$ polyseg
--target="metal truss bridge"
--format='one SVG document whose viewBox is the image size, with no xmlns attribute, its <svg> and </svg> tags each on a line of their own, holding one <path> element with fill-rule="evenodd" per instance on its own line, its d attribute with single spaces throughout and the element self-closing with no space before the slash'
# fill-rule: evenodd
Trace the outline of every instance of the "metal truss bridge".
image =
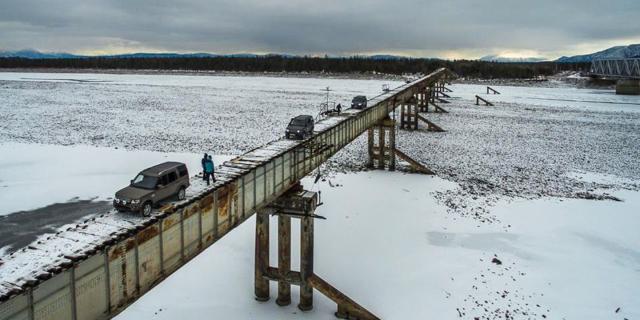
<svg viewBox="0 0 640 320">
<path fill-rule="evenodd" d="M 629 59 L 600 59 L 592 61 L 590 72 L 591 75 L 601 77 L 615 79 L 640 79 L 640 58 L 631 58 Z"/>
</svg>

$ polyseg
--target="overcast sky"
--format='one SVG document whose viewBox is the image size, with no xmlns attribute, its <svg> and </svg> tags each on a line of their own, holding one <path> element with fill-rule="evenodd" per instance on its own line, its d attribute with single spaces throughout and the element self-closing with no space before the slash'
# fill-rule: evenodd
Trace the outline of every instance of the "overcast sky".
<svg viewBox="0 0 640 320">
<path fill-rule="evenodd" d="M 93 54 L 136 52 L 173 52 L 331 54 L 340 55 L 383 53 L 425 57 L 458 58 L 476 58 L 490 54 L 501 54 L 507 56 L 536 56 L 548 58 L 592 52 L 616 45 L 640 43 L 640 0 L 440 0 L 320 0 L 157 0 L 151 1 L 129 0 L 0 0 L 0 51 L 30 48 L 47 51 Z"/>
</svg>

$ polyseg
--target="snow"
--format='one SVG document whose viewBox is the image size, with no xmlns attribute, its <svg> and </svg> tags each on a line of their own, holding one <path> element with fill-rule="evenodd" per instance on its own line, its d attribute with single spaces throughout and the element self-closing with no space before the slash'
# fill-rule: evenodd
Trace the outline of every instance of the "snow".
<svg viewBox="0 0 640 320">
<path fill-rule="evenodd" d="M 461 216 L 471 215 L 484 222 L 493 222 L 497 219 L 487 210 L 490 205 L 503 198 L 515 199 L 522 197 L 531 199 L 551 196 L 577 198 L 610 199 L 609 191 L 619 189 L 640 190 L 640 167 L 636 164 L 640 156 L 640 115 L 638 105 L 627 103 L 640 103 L 640 97 L 621 97 L 610 93 L 591 90 L 540 88 L 498 87 L 502 95 L 482 95 L 484 87 L 476 85 L 454 85 L 450 104 L 439 104 L 450 112 L 445 114 L 423 113 L 425 117 L 447 131 L 442 133 L 398 130 L 396 140 L 400 150 L 429 167 L 441 177 L 461 183 L 462 189 L 440 192 L 439 199 L 449 207 L 451 212 Z M 333 171 L 363 170 L 367 159 L 367 144 L 365 136 L 361 136 L 334 157 L 327 166 Z M 597 173 L 617 177 L 611 181 L 591 181 L 574 177 L 571 172 Z M 477 93 L 496 103 L 494 107 L 475 105 L 471 98 Z M 570 101 L 558 101 L 561 96 Z"/>
<path fill-rule="evenodd" d="M 362 95 L 372 97 L 381 93 L 381 87 L 385 82 L 393 88 L 402 83 L 395 81 L 335 79 L 216 76 L 162 75 L 5 73 L 0 72 L 0 141 L 53 144 L 79 144 L 153 151 L 199 153 L 203 150 L 210 150 L 215 154 L 240 154 L 283 136 L 287 124 L 292 117 L 302 114 L 317 115 L 320 111 L 319 105 L 326 101 L 324 88 L 331 87 L 329 99 L 348 106 L 353 96 Z"/>
<path fill-rule="evenodd" d="M 424 115 L 445 129 L 444 133 L 398 131 L 398 148 L 433 169 L 438 177 L 371 171 L 347 174 L 337 172 L 362 169 L 366 159 L 366 139 L 362 136 L 336 155 L 322 170 L 333 181 L 307 187 L 321 190 L 324 204 L 317 213 L 330 219 L 316 223 L 316 273 L 383 318 L 447 318 L 465 317 L 506 318 L 505 311 L 527 318 L 637 318 L 640 311 L 632 299 L 638 296 L 639 237 L 637 231 L 639 206 L 640 110 L 638 97 L 613 95 L 613 91 L 495 86 L 502 95 L 485 95 L 485 86 L 454 84 L 451 103 L 441 105 L 451 113 Z M 329 84 L 333 101 L 347 102 L 355 95 L 377 96 L 383 81 L 368 80 L 210 76 L 0 73 L 0 215 L 73 199 L 107 199 L 141 169 L 168 159 L 187 162 L 192 175 L 199 171 L 201 153 L 238 154 L 254 149 L 248 159 L 260 161 L 296 143 L 284 139 L 262 149 L 253 148 L 281 137 L 289 118 L 302 113 L 315 114 Z M 284 309 L 252 300 L 253 227 L 250 222 L 239 227 L 158 286 L 122 314 L 120 318 L 198 318 L 205 313 L 240 319 L 271 318 L 297 319 L 303 316 L 293 305 Z M 80 224 L 87 236 L 74 234 L 75 223 L 61 228 L 63 238 L 42 234 L 36 249 L 12 255 L 0 269 L 0 279 L 27 279 L 37 270 L 61 260 L 65 255 L 143 221 L 138 216 L 109 213 Z M 334 305 L 316 293 L 316 307 L 309 318 L 332 318 Z M 475 93 L 497 104 L 493 107 L 473 106 Z M 201 180 L 193 178 L 189 196 L 208 188 Z M 242 169 L 226 168 L 217 172 L 219 179 L 239 173 Z M 332 126 L 342 115 L 317 125 L 316 131 Z M 216 165 L 232 157 L 215 157 Z M 499 258 L 501 266 L 490 262 Z"/>
<path fill-rule="evenodd" d="M 550 107 L 555 107 L 580 111 L 602 112 L 615 110 L 616 111 L 634 113 L 640 113 L 640 99 L 638 96 L 620 95 L 615 95 L 615 90 L 580 89 L 573 87 L 552 88 L 530 87 L 490 86 L 497 90 L 501 94 L 486 94 L 486 86 L 463 84 L 454 84 L 448 87 L 454 91 L 451 95 L 469 100 L 473 99 L 476 94 L 484 98 L 493 103 L 502 104 L 514 104 Z"/>
<path fill-rule="evenodd" d="M 183 153 L 166 153 L 147 151 L 128 151 L 123 149 L 105 148 L 78 145 L 70 146 L 13 143 L 0 143 L 0 191 L 0 215 L 38 208 L 54 203 L 59 203 L 80 199 L 111 200 L 116 191 L 128 185 L 128 183 L 137 173 L 146 168 L 165 161 L 177 161 L 186 163 L 191 175 L 201 172 L 200 160 L 203 154 Z M 214 163 L 219 164 L 231 158 L 230 156 L 214 156 Z"/>
<path fill-rule="evenodd" d="M 458 309 L 466 320 L 481 317 L 503 319 L 507 310 L 514 318 L 541 319 L 573 319 L 638 318 L 640 307 L 635 301 L 638 294 L 640 253 L 636 250 L 640 244 L 640 237 L 637 233 L 637 214 L 640 204 L 639 192 L 621 191 L 615 194 L 626 202 L 614 203 L 576 199 L 564 200 L 558 198 L 501 202 L 491 210 L 504 223 L 512 226 L 507 232 L 497 225 L 479 224 L 475 219 L 452 217 L 434 196 L 434 192 L 459 188 L 456 184 L 434 177 L 375 171 L 352 174 L 339 174 L 330 180 L 341 187 L 330 187 L 328 181 L 313 185 L 311 178 L 304 182 L 307 189 L 321 190 L 323 204 L 315 212 L 329 219 L 315 221 L 315 272 L 382 319 L 458 319 Z M 336 306 L 317 291 L 314 295 L 315 310 L 305 314 L 297 309 L 297 287 L 293 287 L 293 304 L 283 308 L 275 305 L 276 285 L 271 283 L 271 301 L 263 303 L 253 300 L 253 221 L 249 221 L 208 249 L 125 310 L 117 319 L 199 319 L 204 314 L 236 319 L 331 319 Z M 298 246 L 295 240 L 293 249 L 293 268 L 298 269 Z M 276 264 L 276 245 L 274 240 L 271 247 L 271 263 Z M 292 240 L 298 239 L 298 225 L 294 222 Z M 495 257 L 501 261 L 501 266 L 490 262 Z M 272 240 L 277 235 L 272 227 Z"/>
</svg>

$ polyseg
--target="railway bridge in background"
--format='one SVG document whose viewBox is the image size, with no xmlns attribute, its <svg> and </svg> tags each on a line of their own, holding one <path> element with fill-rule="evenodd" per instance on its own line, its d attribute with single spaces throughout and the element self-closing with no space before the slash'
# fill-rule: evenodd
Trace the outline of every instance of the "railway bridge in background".
<svg viewBox="0 0 640 320">
<path fill-rule="evenodd" d="M 75 320 L 82 319 L 107 319 L 113 317 L 213 243 L 257 213 L 256 226 L 255 297 L 260 300 L 269 299 L 269 281 L 278 281 L 278 305 L 290 303 L 290 285 L 300 285 L 300 310 L 311 309 L 313 288 L 336 302 L 338 307 L 337 316 L 344 318 L 378 319 L 316 275 L 313 269 L 313 212 L 318 203 L 317 195 L 300 189 L 300 180 L 311 173 L 336 153 L 362 134 L 368 131 L 370 166 L 394 170 L 396 156 L 407 161 L 419 171 L 430 173 L 428 169 L 395 148 L 395 120 L 388 117 L 401 107 L 401 127 L 416 130 L 421 119 L 432 132 L 440 129 L 419 112 L 446 112 L 438 103 L 446 103 L 445 83 L 456 76 L 446 69 L 440 69 L 435 72 L 370 99 L 368 107 L 362 110 L 350 109 L 317 122 L 312 137 L 298 141 L 282 139 L 267 144 L 222 164 L 216 171 L 216 182 L 210 187 L 194 188 L 185 200 L 167 204 L 148 217 L 111 213 L 95 217 L 33 243 L 0 262 L 0 320 L 19 319 Z M 290 224 L 288 218 L 301 218 L 302 231 L 300 271 L 290 271 Z M 279 259 L 277 269 L 268 265 L 268 223 L 270 215 L 278 215 Z M 192 186 L 202 185 L 201 178 L 192 177 Z"/>
<path fill-rule="evenodd" d="M 628 59 L 597 59 L 592 61 L 590 72 L 591 76 L 614 80 L 616 80 L 616 93 L 621 94 L 640 95 L 640 58 L 630 58 Z"/>
</svg>

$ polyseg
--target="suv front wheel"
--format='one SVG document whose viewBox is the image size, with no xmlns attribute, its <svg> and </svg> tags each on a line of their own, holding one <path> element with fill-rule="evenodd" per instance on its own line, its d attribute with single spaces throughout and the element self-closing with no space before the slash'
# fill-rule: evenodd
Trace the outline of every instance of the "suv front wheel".
<svg viewBox="0 0 640 320">
<path fill-rule="evenodd" d="M 178 192 L 177 197 L 178 195 L 178 200 L 183 201 L 181 200 L 185 200 L 186 196 L 186 192 L 184 187 L 181 187 Z"/>
<path fill-rule="evenodd" d="M 150 201 L 146 201 L 141 208 L 141 212 L 143 216 L 147 217 L 151 215 L 152 209 L 152 204 Z"/>
</svg>

